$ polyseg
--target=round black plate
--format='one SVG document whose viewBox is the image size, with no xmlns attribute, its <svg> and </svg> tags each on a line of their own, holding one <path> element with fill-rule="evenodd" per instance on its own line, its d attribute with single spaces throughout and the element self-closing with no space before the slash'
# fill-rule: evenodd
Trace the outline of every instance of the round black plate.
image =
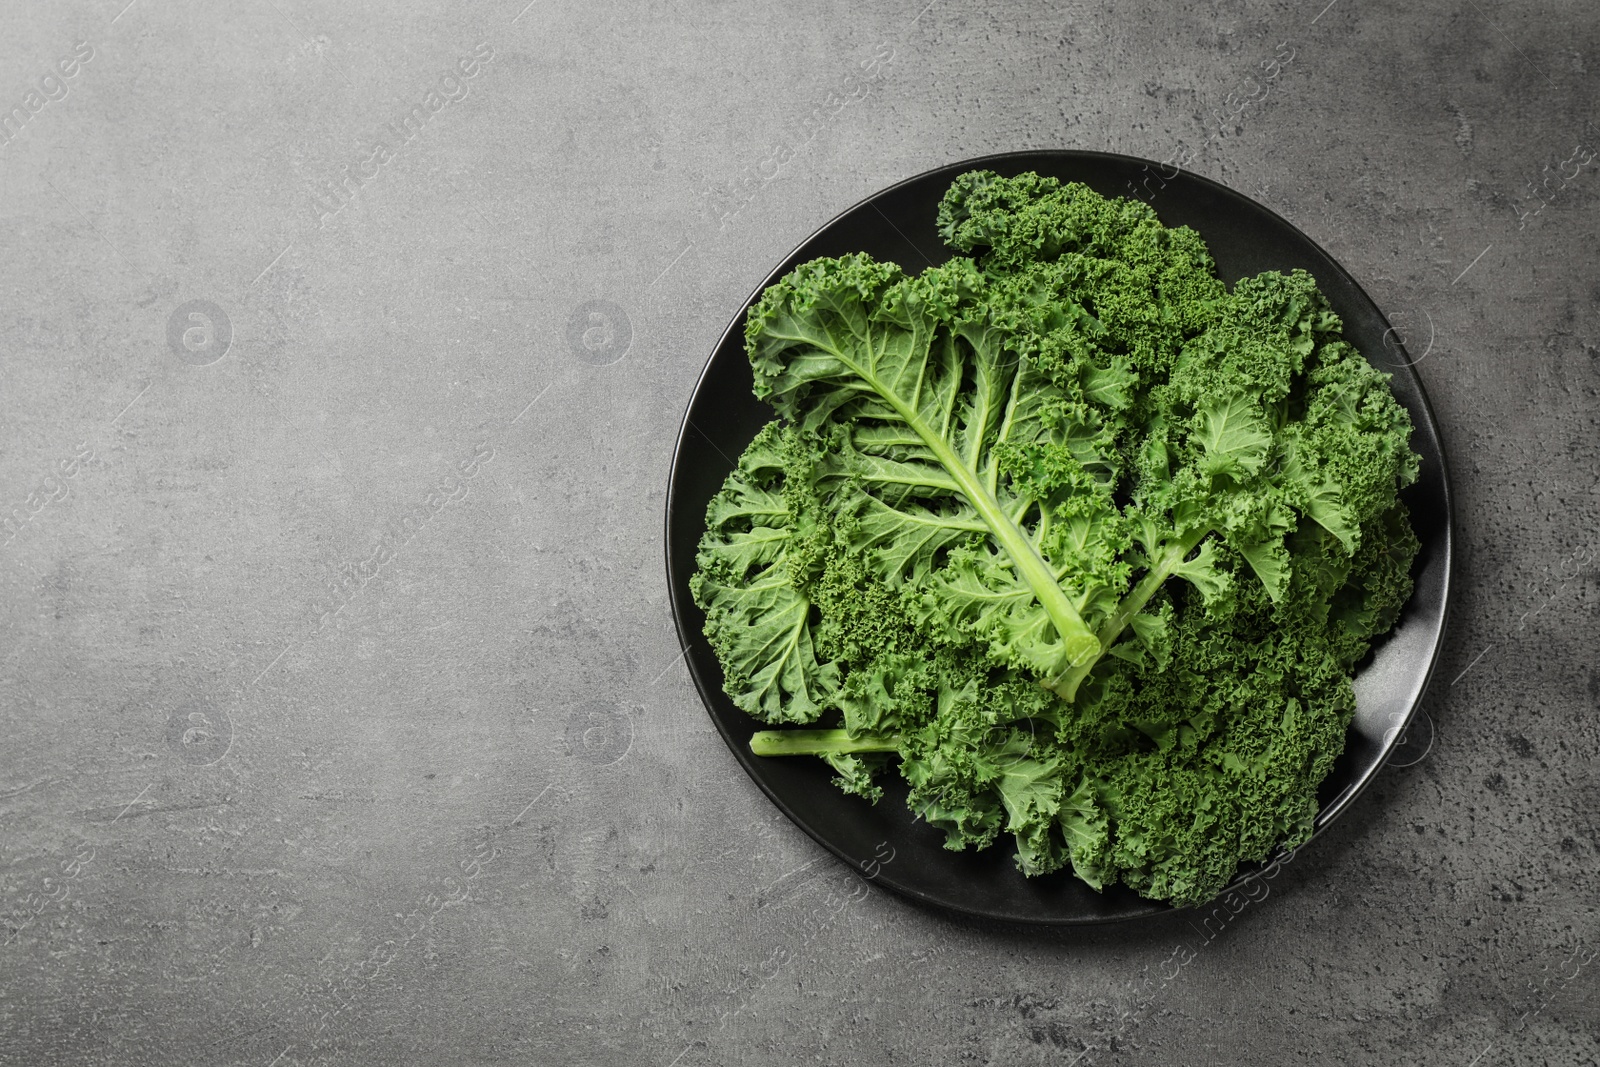
<svg viewBox="0 0 1600 1067">
<path fill-rule="evenodd" d="M 772 272 L 734 316 L 694 388 L 674 452 L 666 512 L 667 569 L 675 621 L 692 677 L 719 731 L 745 769 L 775 804 L 819 843 L 881 885 L 927 904 L 992 919 L 1049 924 L 1081 924 L 1123 920 L 1172 910 L 1118 886 L 1099 894 L 1066 872 L 1030 880 L 1017 871 L 1009 837 L 984 852 L 946 852 L 941 831 L 914 821 L 897 775 L 885 775 L 885 797 L 875 806 L 831 786 L 832 771 L 818 758 L 755 758 L 747 744 L 758 725 L 726 698 L 719 662 L 703 637 L 704 618 L 688 591 L 707 505 L 755 434 L 775 415 L 752 395 L 751 371 L 742 345 L 745 314 L 765 287 L 808 259 L 863 251 L 913 272 L 951 256 L 936 233 L 936 207 L 954 176 L 981 167 L 1008 176 L 1027 171 L 1085 184 L 1105 195 L 1126 196 L 1143 182 L 1163 223 L 1190 226 L 1206 240 L 1222 277 L 1229 282 L 1266 270 L 1303 268 L 1312 274 L 1344 322 L 1344 335 L 1377 366 L 1393 373 L 1392 389 L 1415 423 L 1413 446 L 1422 456 L 1421 477 L 1405 494 L 1422 547 L 1414 568 L 1415 592 L 1396 629 L 1359 668 L 1355 683 L 1358 705 L 1345 750 L 1319 793 L 1318 833 L 1348 808 L 1383 766 L 1415 711 L 1438 659 L 1446 621 L 1452 555 L 1452 511 L 1446 468 L 1437 429 L 1420 381 L 1382 313 L 1345 270 L 1294 226 L 1254 201 L 1203 177 L 1182 173 L 1165 180 L 1157 164 L 1121 155 L 1076 151 L 1043 151 L 988 156 L 929 171 L 873 195 L 823 226 Z"/>
</svg>

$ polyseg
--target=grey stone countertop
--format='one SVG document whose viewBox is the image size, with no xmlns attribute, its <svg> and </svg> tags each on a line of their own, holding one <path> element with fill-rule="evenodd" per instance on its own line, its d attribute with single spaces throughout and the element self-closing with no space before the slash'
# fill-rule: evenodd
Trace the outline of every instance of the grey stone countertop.
<svg viewBox="0 0 1600 1067">
<path fill-rule="evenodd" d="M 1043 5 L 946 0 L 854 4 L 303 0 L 64 0 L 0 16 L 0 906 L 0 1061 L 7 1065 L 706 1064 L 1594 1064 L 1600 1056 L 1600 778 L 1600 410 L 1599 14 L 1580 0 Z M 1021 929 L 933 914 L 864 884 L 778 813 L 732 759 L 686 677 L 667 602 L 661 522 L 671 447 L 693 380 L 750 288 L 820 223 L 877 189 L 935 166 L 1003 150 L 1078 147 L 1172 160 L 1254 197 L 1308 233 L 1346 266 L 1407 336 L 1453 463 L 1460 550 L 1450 635 L 1417 735 L 1348 815 L 1219 933 L 1183 917 L 1097 929 Z"/>
</svg>

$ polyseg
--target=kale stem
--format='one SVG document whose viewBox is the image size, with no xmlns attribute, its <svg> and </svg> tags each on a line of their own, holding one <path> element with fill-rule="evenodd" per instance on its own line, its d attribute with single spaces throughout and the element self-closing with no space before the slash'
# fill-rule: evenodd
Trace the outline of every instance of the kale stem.
<svg viewBox="0 0 1600 1067">
<path fill-rule="evenodd" d="M 844 754 L 868 752 L 893 752 L 899 749 L 899 738 L 868 735 L 852 738 L 845 729 L 816 729 L 812 730 L 769 730 L 756 732 L 751 738 L 750 747 L 754 754 L 762 756 Z"/>
</svg>

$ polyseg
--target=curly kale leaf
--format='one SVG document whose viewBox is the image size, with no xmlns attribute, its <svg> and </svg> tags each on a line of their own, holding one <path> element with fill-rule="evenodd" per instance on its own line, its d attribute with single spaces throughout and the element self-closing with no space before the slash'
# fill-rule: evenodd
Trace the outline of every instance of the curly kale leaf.
<svg viewBox="0 0 1600 1067">
<path fill-rule="evenodd" d="M 964 259 L 913 277 L 861 255 L 807 263 L 770 288 L 751 312 L 745 333 L 758 395 L 803 429 L 832 429 L 833 455 L 822 477 L 833 485 L 832 507 L 850 519 L 838 528 L 891 586 L 914 582 L 927 589 L 924 607 L 942 616 L 938 626 L 986 640 L 998 660 L 1054 676 L 1098 656 L 1101 649 L 1085 616 L 1104 615 L 1124 577 L 1100 528 L 1117 521 L 1108 491 L 1090 503 L 1096 482 L 1068 441 L 1074 425 L 1052 410 L 1053 392 L 1030 364 L 1005 351 L 1003 330 L 986 312 L 988 280 Z M 944 556 L 963 546 L 951 566 Z"/>
<path fill-rule="evenodd" d="M 840 672 L 835 664 L 817 660 L 810 602 L 796 584 L 794 570 L 808 557 L 807 532 L 816 533 L 816 517 L 783 492 L 785 466 L 793 463 L 799 442 L 774 422 L 759 434 L 708 508 L 706 529 L 697 556 L 697 571 L 691 580 L 691 593 L 707 615 L 706 633 L 724 669 L 726 691 L 739 708 L 766 723 L 810 723 L 836 699 Z"/>
</svg>

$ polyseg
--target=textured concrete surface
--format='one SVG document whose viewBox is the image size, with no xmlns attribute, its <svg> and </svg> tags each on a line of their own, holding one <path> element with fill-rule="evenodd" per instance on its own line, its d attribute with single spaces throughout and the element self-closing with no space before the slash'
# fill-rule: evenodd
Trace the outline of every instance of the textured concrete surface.
<svg viewBox="0 0 1600 1067">
<path fill-rule="evenodd" d="M 67 0 L 1 12 L 0 179 L 0 838 L 0 1061 L 9 1064 L 1152 1064 L 1581 1064 L 1599 1059 L 1600 444 L 1599 97 L 1600 15 L 1573 2 L 1065 4 L 928 0 L 851 5 L 480 0 L 348 5 L 316 0 Z M 929 167 L 997 150 L 1086 147 L 1174 161 L 1252 194 L 1325 243 L 1405 331 L 1453 456 L 1462 550 L 1450 646 L 1411 752 L 1255 904 L 1216 930 L 1176 920 L 1086 932 L 1006 929 L 925 913 L 863 885 L 784 820 L 738 770 L 689 687 L 666 609 L 660 519 L 672 437 L 697 371 L 747 290 L 816 225 L 873 190 Z"/>
</svg>

